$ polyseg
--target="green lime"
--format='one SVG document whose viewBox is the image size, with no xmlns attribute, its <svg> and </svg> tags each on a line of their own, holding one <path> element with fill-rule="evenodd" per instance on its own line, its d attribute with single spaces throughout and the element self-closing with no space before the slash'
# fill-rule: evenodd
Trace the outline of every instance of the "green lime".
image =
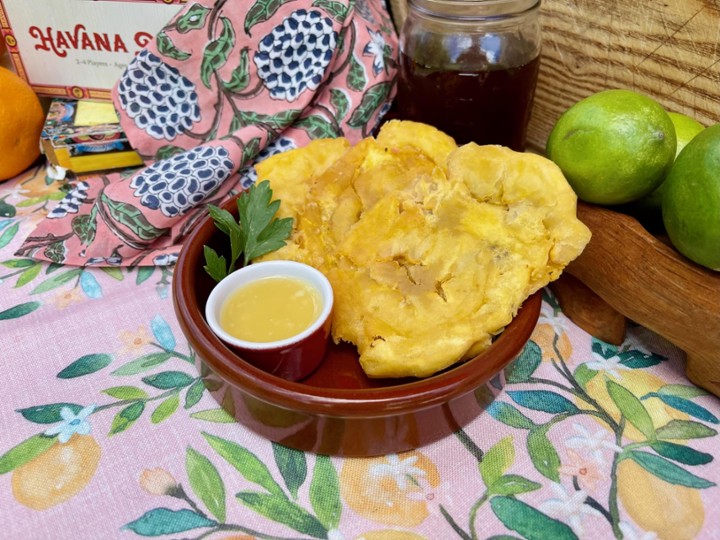
<svg viewBox="0 0 720 540">
<path fill-rule="evenodd" d="M 676 150 L 675 130 L 671 118 L 661 105 L 648 96 L 630 90 L 614 89 L 598 92 L 576 103 L 561 115 L 550 134 L 547 144 L 547 156 L 558 165 L 580 199 L 588 202 L 607 205 L 623 204 L 643 197 L 658 187 L 663 180 L 675 156 Z"/>
<path fill-rule="evenodd" d="M 716 271 L 720 271 L 720 174 L 720 124 L 706 128 L 692 139 L 679 154 L 671 168 L 664 183 L 662 198 L 662 210 L 663 222 L 671 242 L 678 251 L 695 262 Z"/>
<path fill-rule="evenodd" d="M 674 124 L 677 142 L 676 156 L 679 155 L 680 151 L 699 133 L 704 129 L 704 125 L 693 118 L 683 114 L 672 112 L 668 112 L 669 115 Z M 649 194 L 637 202 L 643 206 L 654 209 L 660 212 L 662 198 L 663 182 L 661 185 Z"/>
</svg>

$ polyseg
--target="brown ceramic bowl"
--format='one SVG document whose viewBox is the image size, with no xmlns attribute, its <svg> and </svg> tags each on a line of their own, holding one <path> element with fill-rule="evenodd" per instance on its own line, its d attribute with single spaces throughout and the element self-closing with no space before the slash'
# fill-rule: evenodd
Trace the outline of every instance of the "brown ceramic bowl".
<svg viewBox="0 0 720 540">
<path fill-rule="evenodd" d="M 419 447 L 450 435 L 478 416 L 488 403 L 487 383 L 521 353 L 538 320 L 541 304 L 541 292 L 536 293 L 527 299 L 514 319 L 487 350 L 474 358 L 426 379 L 369 379 L 361 370 L 356 349 L 348 344 L 330 345 L 318 368 L 306 379 L 294 382 L 270 374 L 254 366 L 232 351 L 210 328 L 204 316 L 206 300 L 215 283 L 204 271 L 204 244 L 222 253 L 226 238 L 207 217 L 197 225 L 187 240 L 174 270 L 173 295 L 175 310 L 182 329 L 197 354 L 199 368 L 227 383 L 214 394 L 219 403 L 233 403 L 230 411 L 239 422 L 268 439 L 296 449 L 329 455 L 368 456 L 395 453 Z M 225 207 L 232 212 L 235 204 Z M 224 394 L 231 392 L 232 401 Z"/>
</svg>

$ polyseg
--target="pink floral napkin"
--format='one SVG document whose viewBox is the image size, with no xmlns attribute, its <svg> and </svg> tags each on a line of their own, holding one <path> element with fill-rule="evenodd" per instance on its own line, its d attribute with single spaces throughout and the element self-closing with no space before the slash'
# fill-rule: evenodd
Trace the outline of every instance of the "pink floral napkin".
<svg viewBox="0 0 720 540">
<path fill-rule="evenodd" d="M 133 59 L 112 92 L 122 126 L 132 144 L 146 162 L 145 168 L 109 173 L 77 181 L 67 195 L 27 238 L 16 255 L 73 265 L 124 266 L 173 264 L 177 257 L 185 236 L 210 203 L 218 205 L 257 179 L 251 164 L 279 152 L 302 145 L 315 138 L 343 136 L 354 142 L 370 134 L 385 113 L 394 93 L 396 38 L 391 20 L 379 0 L 353 0 L 276 2 L 231 0 L 197 0 L 190 3 L 158 33 L 153 42 Z"/>
</svg>

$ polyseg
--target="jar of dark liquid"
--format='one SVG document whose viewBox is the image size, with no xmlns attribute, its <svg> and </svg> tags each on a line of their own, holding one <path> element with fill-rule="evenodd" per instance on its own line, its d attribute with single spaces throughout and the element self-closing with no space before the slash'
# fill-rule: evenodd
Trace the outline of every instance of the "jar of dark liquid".
<svg viewBox="0 0 720 540">
<path fill-rule="evenodd" d="M 538 75 L 541 38 L 539 19 L 540 0 L 408 0 L 408 14 L 400 33 L 400 68 L 396 101 L 397 117 L 433 125 L 455 138 L 457 143 L 500 144 L 522 152 L 525 148 L 526 134 Z"/>
</svg>

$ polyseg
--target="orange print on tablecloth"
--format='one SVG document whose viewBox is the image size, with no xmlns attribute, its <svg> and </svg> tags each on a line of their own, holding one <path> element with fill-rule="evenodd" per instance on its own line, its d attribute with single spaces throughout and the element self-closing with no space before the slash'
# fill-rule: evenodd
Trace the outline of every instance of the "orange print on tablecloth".
<svg viewBox="0 0 720 540">
<path fill-rule="evenodd" d="M 430 514 L 425 497 L 417 496 L 440 485 L 440 477 L 436 466 L 428 457 L 416 451 L 394 455 L 364 459 L 346 459 L 340 472 L 340 481 L 342 498 L 353 511 L 370 520 L 387 525 L 411 527 L 422 523 Z"/>
<path fill-rule="evenodd" d="M 21 504 L 35 510 L 45 510 L 68 500 L 84 489 L 92 479 L 97 469 L 101 455 L 101 448 L 91 435 L 73 434 L 66 443 L 57 442 L 43 453 L 14 470 L 12 478 L 12 490 L 14 498 Z"/>
<path fill-rule="evenodd" d="M 533 332 L 530 339 L 536 343 L 540 348 L 542 352 L 542 360 L 548 362 L 552 360 L 559 361 L 560 359 L 564 360 L 570 360 L 573 349 L 571 342 L 567 333 L 563 331 L 560 333 L 556 333 L 556 329 L 550 323 L 539 323 Z M 557 343 L 554 342 L 557 335 Z M 558 356 L 559 351 L 560 358 Z"/>
<path fill-rule="evenodd" d="M 151 495 L 162 496 L 171 494 L 178 489 L 178 484 L 174 477 L 167 471 L 159 467 L 152 469 L 144 469 L 139 478 L 139 483 L 142 489 Z"/>
<path fill-rule="evenodd" d="M 62 290 L 52 298 L 51 302 L 59 309 L 65 309 L 77 303 L 80 303 L 86 299 L 79 288 L 74 288 L 72 289 Z"/>
<path fill-rule="evenodd" d="M 139 326 L 136 331 L 124 330 L 119 334 L 119 338 L 123 345 L 120 352 L 125 352 L 130 353 L 139 351 L 151 343 L 153 338 L 145 326 Z"/>
</svg>

